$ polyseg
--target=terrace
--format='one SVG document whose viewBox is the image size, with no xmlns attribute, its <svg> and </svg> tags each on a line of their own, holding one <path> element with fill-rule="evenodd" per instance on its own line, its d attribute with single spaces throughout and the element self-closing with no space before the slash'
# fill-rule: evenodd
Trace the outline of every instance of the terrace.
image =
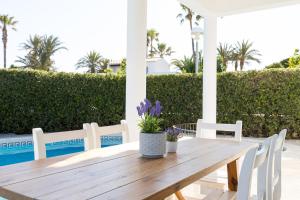
<svg viewBox="0 0 300 200">
<path fill-rule="evenodd" d="M 127 51 L 126 92 L 126 122 L 122 120 L 121 124 L 109 127 L 102 127 L 97 124 L 85 124 L 82 130 L 49 134 L 44 134 L 41 129 L 34 129 L 33 139 L 29 136 L 31 142 L 35 141 L 34 149 L 36 161 L 8 166 L 0 167 L 0 195 L 8 199 L 165 199 L 197 199 L 206 198 L 205 194 L 210 194 L 214 193 L 213 187 L 208 187 L 197 180 L 217 171 L 218 175 L 226 176 L 223 180 L 226 190 L 238 191 L 243 182 L 238 184 L 239 169 L 242 165 L 242 161 L 245 154 L 265 141 L 264 139 L 250 138 L 241 138 L 242 141 L 234 142 L 221 138 L 216 139 L 216 130 L 205 128 L 197 139 L 186 137 L 180 141 L 177 154 L 168 154 L 165 158 L 155 159 L 148 159 L 140 158 L 138 142 L 140 131 L 138 127 L 139 115 L 136 111 L 136 107 L 146 96 L 146 62 L 147 0 L 128 0 Z M 215 124 L 217 116 L 217 65 L 216 61 L 217 37 L 217 17 L 300 3 L 300 0 L 255 0 L 249 1 L 229 0 L 225 1 L 195 0 L 179 0 L 184 4 L 204 16 L 204 57 L 202 103 L 202 118 L 204 123 Z M 300 144 L 298 140 L 287 140 L 284 145 L 284 150 L 282 154 L 282 182 L 281 199 L 300 199 L 300 193 L 296 191 L 300 186 Z M 46 144 L 70 139 L 80 139 L 80 149 L 84 144 L 86 152 L 50 158 L 46 158 Z M 123 145 L 100 149 L 95 147 L 106 146 L 104 135 L 122 133 Z M 255 171 L 252 180 L 251 194 L 256 194 L 257 178 Z M 241 165 L 236 164 L 241 157 Z M 102 137 L 102 143 L 99 144 L 99 137 Z M 222 167 L 227 166 L 227 171 Z M 270 153 L 266 153 L 268 159 Z M 271 149 L 270 145 L 266 149 Z M 117 143 L 121 143 L 118 139 Z"/>
</svg>

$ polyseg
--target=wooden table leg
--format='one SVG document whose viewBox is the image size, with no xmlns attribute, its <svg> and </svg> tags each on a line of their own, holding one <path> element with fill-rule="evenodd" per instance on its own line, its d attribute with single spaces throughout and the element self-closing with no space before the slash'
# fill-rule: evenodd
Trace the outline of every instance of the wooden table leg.
<svg viewBox="0 0 300 200">
<path fill-rule="evenodd" d="M 178 200 L 185 200 L 184 196 L 182 195 L 181 191 L 177 191 L 176 193 L 175 191 L 175 194 Z"/>
<path fill-rule="evenodd" d="M 238 160 L 234 160 L 236 161 L 232 161 L 232 162 L 227 164 L 228 183 L 228 187 L 230 191 L 237 191 L 238 183 Z"/>
</svg>

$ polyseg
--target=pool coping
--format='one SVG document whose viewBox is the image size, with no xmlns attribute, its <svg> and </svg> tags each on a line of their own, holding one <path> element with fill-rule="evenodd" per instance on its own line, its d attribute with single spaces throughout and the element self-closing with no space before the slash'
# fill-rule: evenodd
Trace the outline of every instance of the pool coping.
<svg viewBox="0 0 300 200">
<path fill-rule="evenodd" d="M 16 135 L 18 134 L 8 133 L 10 134 L 0 134 L 0 147 L 4 145 L 6 146 L 9 145 L 13 145 L 17 143 L 31 143 L 32 145 L 33 139 L 31 134 Z M 111 137 L 117 136 L 121 136 L 121 134 L 112 134 L 108 136 L 101 136 L 104 137 L 108 137 L 113 136 Z"/>
<path fill-rule="evenodd" d="M 33 140 L 32 135 L 30 134 L 21 135 L 13 134 L 9 133 L 11 134 L 0 134 L 0 145 L 5 143 L 9 143 L 24 142 L 32 142 Z"/>
</svg>

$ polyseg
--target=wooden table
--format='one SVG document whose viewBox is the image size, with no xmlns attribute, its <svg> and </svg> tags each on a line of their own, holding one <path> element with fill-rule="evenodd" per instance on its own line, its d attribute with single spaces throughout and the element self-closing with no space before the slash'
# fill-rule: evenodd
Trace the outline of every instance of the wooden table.
<svg viewBox="0 0 300 200">
<path fill-rule="evenodd" d="M 221 167 L 227 164 L 229 179 L 229 186 L 231 190 L 237 190 L 237 175 L 236 160 L 248 151 L 250 148 L 255 146 L 255 143 L 243 142 L 240 143 L 232 141 L 200 139 L 191 139 L 180 142 L 177 154 L 173 153 L 169 154 L 164 158 L 158 159 L 151 159 L 141 158 L 138 152 L 138 143 L 131 143 L 75 154 L 46 159 L 8 166 L 0 167 L 0 195 L 9 199 L 108 199 L 128 200 L 143 199 L 162 199 L 170 195 Z"/>
</svg>

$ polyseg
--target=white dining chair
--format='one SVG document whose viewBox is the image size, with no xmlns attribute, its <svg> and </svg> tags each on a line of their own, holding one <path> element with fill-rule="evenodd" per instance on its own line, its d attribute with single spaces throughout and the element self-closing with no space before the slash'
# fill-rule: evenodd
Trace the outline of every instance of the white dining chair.
<svg viewBox="0 0 300 200">
<path fill-rule="evenodd" d="M 196 129 L 196 137 L 202 138 L 215 139 L 215 135 L 208 135 L 203 132 L 206 130 L 222 131 L 229 132 L 233 132 L 235 137 L 231 139 L 238 142 L 240 142 L 242 138 L 242 121 L 238 121 L 237 120 L 235 124 L 231 124 L 211 123 L 207 123 L 202 120 L 203 119 L 198 119 Z M 217 171 L 199 180 L 198 183 L 203 186 L 210 188 L 225 189 L 226 184 L 222 182 L 224 182 L 225 177 L 221 177 L 218 175 L 218 171 Z"/>
<path fill-rule="evenodd" d="M 46 144 L 51 143 L 65 141 L 80 139 L 84 139 L 84 147 L 85 151 L 92 149 L 92 139 L 91 128 L 90 124 L 83 124 L 83 129 L 79 130 L 68 131 L 62 132 L 46 133 L 45 134 L 41 128 L 35 128 L 32 130 L 34 147 L 34 156 L 35 160 L 43 159 L 46 158 Z"/>
<path fill-rule="evenodd" d="M 197 124 L 196 133 L 196 137 L 213 139 L 215 138 L 213 135 L 211 136 L 204 133 L 205 130 L 223 131 L 228 132 L 233 132 L 234 134 L 234 140 L 239 141 L 241 141 L 242 137 L 242 121 L 236 121 L 236 124 L 230 124 L 212 123 L 207 123 L 202 120 L 203 119 L 198 119 Z"/>
<path fill-rule="evenodd" d="M 100 148 L 101 148 L 101 136 L 103 136 L 115 134 L 122 134 L 122 141 L 123 143 L 127 143 L 129 139 L 129 133 L 128 126 L 126 120 L 121 120 L 121 123 L 117 125 L 105 126 L 99 127 L 97 123 L 93 122 L 94 123 L 91 123 L 92 132 L 93 140 L 93 149 Z"/>
<path fill-rule="evenodd" d="M 284 130 L 280 131 L 280 132 L 277 138 L 276 142 L 274 142 L 270 149 L 270 156 L 268 176 L 268 180 L 269 184 L 268 187 L 268 198 L 265 199 L 268 200 L 280 200 L 281 198 L 281 193 L 282 165 L 282 155 L 283 147 L 287 131 L 285 128 Z M 258 176 L 262 175 L 263 174 L 259 174 Z"/>
<path fill-rule="evenodd" d="M 270 147 L 275 141 L 277 137 L 273 136 L 266 139 L 259 150 L 257 147 L 250 149 L 245 156 L 241 169 L 240 174 L 238 181 L 238 187 L 237 192 L 229 191 L 223 192 L 219 190 L 214 190 L 211 194 L 204 198 L 206 200 L 214 199 L 215 200 L 219 199 L 226 200 L 234 200 L 232 199 L 241 200 L 247 200 L 251 199 L 251 187 L 253 174 L 254 170 L 262 168 L 265 174 L 269 174 L 268 173 L 268 167 L 264 167 L 268 162 L 270 154 Z M 268 180 L 266 175 L 264 177 L 266 181 L 259 185 L 263 186 L 264 190 L 257 191 L 257 195 L 253 199 L 263 200 L 262 196 L 266 193 L 266 191 Z M 215 197 L 211 198 L 212 194 Z M 217 198 L 216 194 L 219 194 Z"/>
</svg>

